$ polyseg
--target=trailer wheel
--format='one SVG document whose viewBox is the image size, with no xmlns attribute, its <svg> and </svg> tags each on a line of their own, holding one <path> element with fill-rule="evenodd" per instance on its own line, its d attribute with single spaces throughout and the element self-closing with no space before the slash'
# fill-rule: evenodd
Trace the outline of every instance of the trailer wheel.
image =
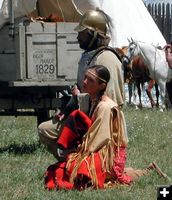
<svg viewBox="0 0 172 200">
<path fill-rule="evenodd" d="M 49 110 L 43 109 L 38 109 L 40 110 L 36 111 L 37 121 L 37 125 L 38 125 L 43 122 L 49 120 L 50 117 Z"/>
</svg>

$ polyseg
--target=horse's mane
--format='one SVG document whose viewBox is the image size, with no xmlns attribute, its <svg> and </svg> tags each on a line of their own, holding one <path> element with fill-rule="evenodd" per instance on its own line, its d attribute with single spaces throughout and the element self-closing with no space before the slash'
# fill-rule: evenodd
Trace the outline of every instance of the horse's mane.
<svg viewBox="0 0 172 200">
<path fill-rule="evenodd" d="M 138 44 L 144 44 L 148 46 L 153 47 L 153 51 L 157 52 L 155 53 L 161 55 L 165 52 L 164 48 L 161 47 L 161 46 L 149 43 L 148 43 L 141 41 L 137 41 L 133 42 L 137 45 L 139 45 L 139 47 L 142 46 Z"/>
<path fill-rule="evenodd" d="M 128 48 L 128 46 L 123 46 L 120 48 L 116 47 L 115 49 L 122 59 L 124 57 L 126 52 Z"/>
</svg>

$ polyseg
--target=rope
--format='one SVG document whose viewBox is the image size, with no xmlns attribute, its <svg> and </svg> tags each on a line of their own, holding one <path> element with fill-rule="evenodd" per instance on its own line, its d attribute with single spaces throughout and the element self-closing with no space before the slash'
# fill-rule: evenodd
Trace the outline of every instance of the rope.
<svg viewBox="0 0 172 200">
<path fill-rule="evenodd" d="M 157 48 L 155 46 L 155 50 L 154 61 L 154 81 L 156 77 L 155 68 L 156 60 L 156 56 Z"/>
<path fill-rule="evenodd" d="M 60 5 L 59 0 L 57 0 L 57 3 L 59 8 L 64 22 L 65 22 L 65 18 L 63 12 L 63 11 Z"/>
</svg>

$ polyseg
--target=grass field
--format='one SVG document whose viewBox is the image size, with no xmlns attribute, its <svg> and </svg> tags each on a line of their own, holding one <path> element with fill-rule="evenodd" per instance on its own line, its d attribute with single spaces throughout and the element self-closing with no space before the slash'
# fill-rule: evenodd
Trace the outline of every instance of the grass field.
<svg viewBox="0 0 172 200">
<path fill-rule="evenodd" d="M 38 140 L 36 124 L 36 117 L 0 117 L 0 128 L 1 132 L 0 149 L 0 200 L 55 200 L 90 199 L 109 200 L 113 199 L 120 200 L 155 200 L 156 198 L 158 185 L 167 185 L 172 184 L 172 180 L 168 180 L 161 177 L 153 170 L 150 175 L 142 177 L 139 181 L 130 186 L 120 186 L 114 189 L 104 190 L 96 190 L 92 191 L 88 190 L 82 192 L 76 191 L 47 191 L 44 189 L 43 178 L 44 173 L 47 167 L 55 162 L 55 158 L 51 155 L 39 144 Z M 162 112 L 149 109 L 136 110 L 130 107 L 125 107 L 124 111 L 126 118 L 128 130 L 129 140 L 127 166 L 131 166 L 137 168 L 146 168 L 150 162 L 155 161 L 159 166 L 168 176 L 172 178 L 172 111 L 168 111 Z"/>
</svg>

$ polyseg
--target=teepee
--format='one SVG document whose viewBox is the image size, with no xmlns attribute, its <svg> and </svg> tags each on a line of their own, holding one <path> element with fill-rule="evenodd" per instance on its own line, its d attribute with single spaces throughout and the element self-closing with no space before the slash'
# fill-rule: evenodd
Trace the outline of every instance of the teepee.
<svg viewBox="0 0 172 200">
<path fill-rule="evenodd" d="M 115 47 L 119 47 L 123 46 L 128 45 L 128 39 L 133 38 L 133 39 L 161 46 L 165 46 L 166 42 L 160 31 L 149 13 L 142 0 L 64 0 L 45 0 L 12 0 L 14 5 L 15 17 L 21 17 L 30 13 L 34 12 L 36 8 L 36 2 L 40 11 L 36 13 L 43 16 L 47 16 L 53 13 L 57 14 L 62 17 L 66 21 L 75 22 L 79 22 L 80 17 L 86 10 L 91 9 L 96 9 L 97 7 L 107 13 L 112 19 L 113 24 L 112 35 L 112 39 L 111 46 Z M 9 20 L 9 0 L 4 0 L 0 12 L 0 29 L 5 22 Z"/>
<path fill-rule="evenodd" d="M 167 43 L 166 42 L 164 38 L 153 19 L 147 10 L 142 0 L 119 0 L 121 1 L 113 0 L 73 0 L 76 5 L 76 7 L 83 13 L 86 9 L 90 8 L 89 9 L 98 7 L 106 12 L 111 17 L 113 21 L 113 25 L 112 46 L 119 46 L 117 47 L 128 45 L 128 38 L 133 38 L 133 39 L 149 43 L 156 45 L 163 46 Z"/>
</svg>

